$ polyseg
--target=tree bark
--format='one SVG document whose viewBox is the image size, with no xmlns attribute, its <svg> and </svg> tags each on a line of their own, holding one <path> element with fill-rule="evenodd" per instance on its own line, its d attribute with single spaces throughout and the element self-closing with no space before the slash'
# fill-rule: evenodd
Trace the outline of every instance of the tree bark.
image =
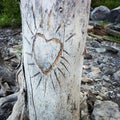
<svg viewBox="0 0 120 120">
<path fill-rule="evenodd" d="M 85 42 L 87 34 L 87 30 L 88 20 L 90 5 L 90 0 L 30 0 L 21 0 L 22 25 L 23 43 L 23 54 L 24 58 L 23 59 L 25 71 L 25 75 L 27 90 L 27 95 L 29 115 L 30 120 L 80 120 L 80 90 L 82 69 L 84 52 Z"/>
</svg>

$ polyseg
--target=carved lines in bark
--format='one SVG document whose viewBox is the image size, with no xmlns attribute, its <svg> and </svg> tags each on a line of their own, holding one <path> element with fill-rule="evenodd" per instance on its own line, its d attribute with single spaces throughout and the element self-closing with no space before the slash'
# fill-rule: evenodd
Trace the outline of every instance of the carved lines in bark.
<svg viewBox="0 0 120 120">
<path fill-rule="evenodd" d="M 37 85 L 37 87 L 39 86 L 44 76 L 45 74 L 45 76 L 50 75 L 49 77 L 50 77 L 54 90 L 55 90 L 54 81 L 53 83 L 52 73 L 53 75 L 54 73 L 55 79 L 56 77 L 57 82 L 61 88 L 61 84 L 60 81 L 58 77 L 58 73 L 60 73 L 65 79 L 65 73 L 61 70 L 64 69 L 69 73 L 69 71 L 66 65 L 66 64 L 70 65 L 69 61 L 68 60 L 68 59 L 63 56 L 62 57 L 62 53 L 64 53 L 70 57 L 70 54 L 63 48 L 63 44 L 60 39 L 56 38 L 47 39 L 45 35 L 39 32 L 39 33 L 34 34 L 34 33 L 30 27 L 29 23 L 28 22 L 26 18 L 26 23 L 28 27 L 28 28 L 31 33 L 33 37 L 32 38 L 33 40 L 31 45 L 31 42 L 26 38 L 28 37 L 24 37 L 28 44 L 32 46 L 32 53 L 26 52 L 26 54 L 34 58 L 35 63 L 28 63 L 28 65 L 33 66 L 33 65 L 37 65 L 38 69 L 39 67 L 39 72 L 38 72 L 31 77 L 32 78 L 33 78 L 39 75 L 40 73 L 41 75 L 40 79 Z M 37 40 L 40 40 L 37 38 L 43 39 L 46 43 L 47 45 L 47 43 L 54 42 L 54 44 L 59 44 L 60 47 L 58 53 L 56 57 L 48 68 L 44 70 L 40 60 L 37 59 L 37 55 L 35 53 L 35 47 Z M 51 9 L 49 15 L 48 13 L 47 30 L 49 30 L 51 26 L 50 22 L 50 18 L 52 13 L 52 11 Z M 34 12 L 33 7 L 32 5 L 31 9 L 34 22 L 35 26 L 34 24 L 36 30 L 37 30 L 36 25 L 35 15 Z M 65 40 L 63 41 L 67 42 L 76 35 L 75 34 L 74 32 L 73 34 L 72 34 Z M 43 27 L 43 15 L 41 12 L 41 19 L 39 27 Z M 57 33 L 60 29 L 62 27 L 62 23 L 59 25 L 58 26 L 55 31 L 55 34 L 57 34 Z M 46 82 L 45 84 L 45 90 L 46 88 Z M 57 66 L 57 65 L 58 62 L 58 65 L 61 65 L 59 66 Z M 62 69 L 59 67 L 62 66 Z M 53 73 L 50 71 L 54 70 L 53 71 Z M 65 25 L 64 26 L 65 28 Z M 64 61 L 66 62 L 63 62 Z"/>
<path fill-rule="evenodd" d="M 48 40 L 46 39 L 45 35 L 41 34 L 42 33 L 38 33 L 35 35 L 35 39 L 33 41 L 32 50 L 34 57 L 34 59 L 37 65 L 44 75 L 48 75 L 49 72 L 50 74 L 50 72 L 58 61 L 62 53 L 63 47 L 63 45 L 60 40 L 56 38 L 52 38 Z M 60 49 L 58 53 L 58 54 L 53 62 L 49 67 L 48 69 L 44 70 L 43 71 L 42 63 L 41 65 L 40 61 L 37 60 L 35 52 L 35 43 L 38 37 L 43 38 L 46 42 L 47 43 L 48 43 L 52 41 L 56 44 L 56 43 L 60 45 Z"/>
</svg>

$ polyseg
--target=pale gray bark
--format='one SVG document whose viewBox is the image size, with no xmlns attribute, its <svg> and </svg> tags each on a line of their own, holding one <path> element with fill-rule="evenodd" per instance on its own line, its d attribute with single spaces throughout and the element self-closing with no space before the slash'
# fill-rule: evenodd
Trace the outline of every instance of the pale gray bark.
<svg viewBox="0 0 120 120">
<path fill-rule="evenodd" d="M 23 52 L 24 58 L 25 74 L 27 87 L 29 116 L 30 120 L 80 120 L 80 89 L 82 69 L 84 48 L 85 48 L 85 42 L 87 34 L 88 17 L 89 13 L 90 0 L 31 0 L 21 0 L 22 20 L 23 42 Z"/>
</svg>

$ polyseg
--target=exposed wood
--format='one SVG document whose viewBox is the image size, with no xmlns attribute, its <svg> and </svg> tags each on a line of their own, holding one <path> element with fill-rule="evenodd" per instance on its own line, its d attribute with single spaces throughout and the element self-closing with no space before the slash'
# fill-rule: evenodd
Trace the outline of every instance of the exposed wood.
<svg viewBox="0 0 120 120">
<path fill-rule="evenodd" d="M 3 59 L 6 61 L 8 61 L 16 57 L 16 55 L 12 55 L 14 56 L 11 56 L 7 58 Z"/>
<path fill-rule="evenodd" d="M 119 43 L 120 43 L 119 41 L 115 41 L 105 36 L 101 36 L 93 34 L 94 33 L 89 33 L 88 35 L 94 38 L 95 38 L 100 41 L 104 41 L 102 40 L 109 41 Z"/>
<path fill-rule="evenodd" d="M 83 60 L 84 54 L 83 56 L 85 46 L 85 42 L 87 35 L 87 30 L 89 14 L 90 6 L 90 0 L 50 0 L 52 1 L 44 0 L 21 0 L 22 25 L 23 39 L 23 60 L 25 68 L 23 73 L 25 73 L 24 83 L 26 83 L 27 95 L 27 100 L 26 102 L 23 84 L 22 83 L 18 100 L 13 110 L 13 113 L 8 120 L 21 120 L 24 118 L 22 113 L 24 113 L 26 106 L 29 112 L 29 116 L 30 120 L 80 120 L 80 87 L 82 70 Z"/>
<path fill-rule="evenodd" d="M 88 35 L 94 38 L 97 38 L 99 40 L 103 40 L 103 36 L 96 35 L 92 33 L 89 33 Z"/>
<path fill-rule="evenodd" d="M 15 105 L 14 105 L 12 113 L 7 120 L 29 120 L 28 117 L 27 110 L 25 104 L 25 95 L 24 91 L 20 91 L 18 97 L 18 99 Z"/>
<path fill-rule="evenodd" d="M 1 98 L 0 101 L 0 106 L 1 106 L 6 103 L 9 102 L 13 102 L 17 101 L 17 99 L 18 93 L 16 93 L 11 95 L 10 95 L 6 97 Z"/>
<path fill-rule="evenodd" d="M 120 37 L 120 32 L 114 30 L 109 28 L 106 28 L 106 32 L 109 36 L 110 35 L 117 37 Z"/>
</svg>

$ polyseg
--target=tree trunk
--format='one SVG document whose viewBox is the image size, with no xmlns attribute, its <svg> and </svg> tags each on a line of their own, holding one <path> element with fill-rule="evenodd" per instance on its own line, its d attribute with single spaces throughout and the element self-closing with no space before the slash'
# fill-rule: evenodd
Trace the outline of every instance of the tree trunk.
<svg viewBox="0 0 120 120">
<path fill-rule="evenodd" d="M 85 43 L 86 38 L 87 34 L 87 29 L 89 12 L 90 0 L 31 0 L 21 0 L 22 23 L 23 41 L 23 50 L 25 74 L 27 90 L 29 116 L 30 120 L 80 120 L 80 90 L 82 69 L 84 53 Z"/>
</svg>

